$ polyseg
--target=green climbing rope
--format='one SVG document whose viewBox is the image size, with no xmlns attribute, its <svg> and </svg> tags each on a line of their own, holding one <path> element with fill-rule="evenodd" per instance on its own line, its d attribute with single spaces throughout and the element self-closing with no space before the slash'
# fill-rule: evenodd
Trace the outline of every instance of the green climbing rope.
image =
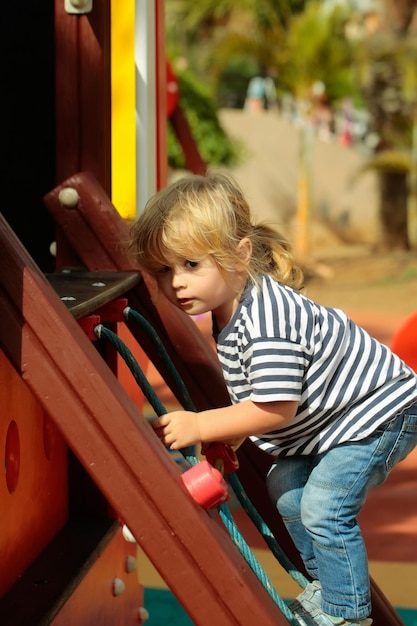
<svg viewBox="0 0 417 626">
<path fill-rule="evenodd" d="M 275 537 L 270 529 L 259 514 L 247 495 L 237 475 L 233 472 L 227 478 L 242 507 L 248 515 L 263 538 L 273 554 L 280 564 L 299 585 L 303 588 L 307 585 L 308 581 L 304 575 L 296 568 L 279 545 Z M 157 350 L 164 363 L 166 370 L 170 375 L 176 386 L 177 393 L 182 397 L 181 403 L 184 408 L 191 411 L 195 411 L 196 409 L 186 387 L 175 366 L 155 330 L 149 322 L 141 314 L 127 306 L 124 311 L 124 315 L 127 320 L 133 320 L 144 328 Z M 150 403 L 150 397 L 155 396 L 152 388 L 148 382 L 145 383 L 149 390 L 150 396 L 144 392 Z M 158 409 L 153 407 L 157 414 L 161 414 Z"/>
<path fill-rule="evenodd" d="M 280 610 L 292 626 L 296 626 L 299 622 L 283 600 L 276 591 L 272 583 L 241 534 L 226 504 L 221 504 L 217 509 L 220 516 L 232 540 L 252 570 Z M 254 523 L 279 562 L 300 586 L 305 587 L 308 582 L 304 575 L 296 569 L 279 546 L 274 536 L 252 505 L 235 473 L 231 473 L 228 477 L 232 487 L 242 506 Z M 167 413 L 166 409 L 160 400 L 147 379 L 133 354 L 117 335 L 104 326 L 99 324 L 94 330 L 96 336 L 101 339 L 106 339 L 116 349 L 123 359 L 155 412 L 159 416 Z M 144 327 L 154 343 L 177 387 L 184 408 L 188 410 L 196 410 L 183 382 L 157 334 L 145 318 L 127 306 L 124 312 L 126 319 L 133 319 Z M 180 451 L 190 465 L 194 465 L 199 462 L 190 447 Z"/>
<path fill-rule="evenodd" d="M 124 315 L 127 320 L 133 320 L 145 330 L 149 338 L 152 340 L 153 344 L 162 360 L 175 385 L 175 394 L 181 405 L 185 408 L 189 408 L 189 410 L 195 410 L 192 400 L 186 387 L 159 336 L 151 324 L 147 321 L 145 317 L 129 307 L 124 308 Z"/>
</svg>

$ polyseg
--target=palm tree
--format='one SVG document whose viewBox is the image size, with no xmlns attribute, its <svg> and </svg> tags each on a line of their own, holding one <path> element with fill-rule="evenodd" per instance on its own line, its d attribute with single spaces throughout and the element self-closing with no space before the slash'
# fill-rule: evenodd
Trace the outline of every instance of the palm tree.
<svg viewBox="0 0 417 626">
<path fill-rule="evenodd" d="M 248 58 L 255 59 L 259 66 L 270 68 L 276 64 L 276 54 L 285 41 L 286 33 L 293 16 L 304 10 L 307 0 L 200 0 L 196 2 L 192 0 L 166 0 L 166 16 L 168 39 L 168 49 L 175 49 L 176 55 L 182 55 L 188 58 L 195 71 L 207 74 L 213 85 L 217 86 L 217 79 L 235 54 L 244 54 Z"/>
<path fill-rule="evenodd" d="M 413 14 L 417 6 L 417 2 L 398 3 L 409 9 L 399 13 L 401 19 L 398 25 L 389 31 L 379 31 L 363 42 L 359 49 L 358 60 L 359 75 L 364 97 L 373 122 L 373 129 L 379 139 L 375 156 L 364 166 L 363 171 L 374 170 L 377 174 L 380 192 L 380 220 L 383 232 L 384 245 L 388 248 L 399 248 L 417 250 L 417 50 L 417 43 L 414 35 L 408 32 Z"/>
<path fill-rule="evenodd" d="M 304 105 L 304 122 L 299 127 L 298 198 L 296 218 L 295 246 L 300 262 L 308 259 L 309 226 L 311 207 L 310 175 L 313 145 L 313 125 L 312 120 L 317 106 L 324 96 L 328 105 L 348 96 L 355 96 L 357 92 L 353 80 L 352 69 L 353 52 L 344 32 L 348 14 L 343 7 L 337 6 L 330 10 L 320 2 L 311 2 L 303 13 L 293 18 L 289 26 L 286 40 L 279 57 L 279 70 L 282 82 Z"/>
<path fill-rule="evenodd" d="M 180 36 L 174 37 L 178 51 L 185 48 L 191 55 L 190 64 L 212 84 L 214 89 L 218 88 L 226 68 L 235 58 L 250 60 L 276 77 L 280 88 L 291 92 L 311 108 L 314 104 L 313 85 L 318 82 L 324 83 L 329 105 L 348 95 L 365 100 L 373 121 L 373 129 L 380 139 L 377 154 L 369 164 L 377 173 L 380 191 L 380 216 L 385 246 L 390 247 L 417 248 L 417 216 L 417 145 L 416 80 L 415 70 L 417 58 L 414 43 L 409 32 L 417 4 L 417 0 L 381 0 L 387 19 L 383 29 L 359 42 L 344 36 L 351 16 L 341 5 L 329 12 L 327 2 L 299 0 L 167 0 L 167 5 L 175 6 L 177 13 L 176 21 L 186 33 L 185 44 Z M 306 131 L 300 139 L 300 204 L 308 204 L 299 208 L 299 216 L 309 210 L 308 175 L 309 142 Z M 408 153 L 393 156 L 399 147 Z M 355 87 L 354 68 L 357 82 Z"/>
<path fill-rule="evenodd" d="M 269 70 L 286 90 L 302 95 L 318 80 L 325 82 L 327 97 L 332 101 L 352 92 L 351 66 L 352 52 L 350 44 L 343 31 L 351 10 L 337 4 L 333 9 L 328 9 L 326 3 L 318 0 L 201 0 L 197 3 L 193 0 L 167 0 L 168 48 L 174 51 L 175 56 L 191 57 L 189 63 L 197 73 L 205 73 L 215 89 L 223 72 L 234 56 L 239 55 L 256 60 L 258 67 Z"/>
<path fill-rule="evenodd" d="M 235 58 L 246 59 L 246 63 L 255 61 L 255 72 L 270 74 L 276 78 L 281 90 L 292 93 L 297 100 L 305 103 L 304 111 L 307 123 L 300 126 L 297 225 L 296 247 L 300 257 L 307 257 L 308 225 L 310 213 L 310 165 L 312 153 L 312 140 L 311 125 L 308 120 L 317 102 L 316 85 L 325 85 L 326 97 L 330 104 L 343 96 L 355 94 L 351 69 L 352 52 L 343 31 L 347 17 L 346 10 L 340 7 L 328 10 L 321 1 L 281 0 L 234 0 L 202 0 L 197 3 L 185 0 L 176 0 L 175 7 L 177 14 L 176 21 L 188 30 L 187 50 L 195 50 L 195 42 L 198 42 L 198 59 L 190 52 L 198 72 L 206 72 L 214 89 L 218 89 L 226 69 Z M 208 44 L 204 48 L 207 52 L 201 52 L 203 41 Z"/>
</svg>

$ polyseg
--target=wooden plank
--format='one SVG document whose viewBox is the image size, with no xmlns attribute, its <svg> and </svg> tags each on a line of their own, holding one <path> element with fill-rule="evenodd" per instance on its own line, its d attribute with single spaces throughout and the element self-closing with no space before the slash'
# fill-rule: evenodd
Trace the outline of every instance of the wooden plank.
<svg viewBox="0 0 417 626">
<path fill-rule="evenodd" d="M 44 202 L 52 216 L 87 269 L 91 271 L 103 270 L 110 271 L 130 271 L 134 269 L 126 253 L 126 245 L 129 240 L 129 226 L 122 219 L 97 180 L 89 172 L 80 172 L 71 176 L 44 196 Z M 182 377 L 197 407 L 201 409 L 216 405 L 224 405 L 230 403 L 217 358 L 198 328 L 186 314 L 175 307 L 162 296 L 156 293 L 155 285 L 149 277 L 144 276 L 138 286 L 129 293 L 129 305 L 150 320 Z M 174 384 L 148 336 L 135 323 L 127 323 L 130 330 L 143 349 L 161 373 L 169 387 L 175 392 Z M 79 201 L 76 207 L 70 208 L 63 206 L 59 199 L 61 191 L 67 188 L 75 189 L 79 196 Z M 202 380 L 210 380 L 210 386 L 200 384 Z M 187 354 L 189 362 L 183 358 Z"/>
<path fill-rule="evenodd" d="M 136 562 L 136 546 L 125 541 L 120 528 L 101 554 L 98 550 L 91 557 L 99 556 L 85 574 L 64 605 L 61 607 L 49 626 L 136 626 L 140 623 L 139 612 L 141 605 L 143 608 L 143 589 L 139 584 L 138 578 L 140 571 L 130 569 Z M 121 595 L 113 595 L 113 585 L 115 578 L 119 578 L 125 586 Z M 33 621 L 28 625 L 33 626 Z"/>
<path fill-rule="evenodd" d="M 189 126 L 188 121 L 184 112 L 180 105 L 178 105 L 173 112 L 170 119 L 173 129 L 183 151 L 184 156 L 187 169 L 196 174 L 205 174 L 208 166 L 204 161 L 198 149 L 198 146 Z"/>
<path fill-rule="evenodd" d="M 93 11 L 83 16 L 77 16 L 79 30 L 77 55 L 79 67 L 79 118 L 77 123 L 80 131 L 80 138 L 79 167 L 75 169 L 71 173 L 80 169 L 92 171 L 110 196 L 111 190 L 111 101 L 110 78 L 110 0 L 93 0 Z"/>
<path fill-rule="evenodd" d="M 241 556 L 215 515 L 209 515 L 193 502 L 183 486 L 180 469 L 161 445 L 154 433 L 104 362 L 1 217 L 0 222 L 0 264 L 2 268 L 0 298 L 2 317 L 0 344 L 13 365 L 47 412 L 59 427 L 64 437 L 106 498 L 127 524 L 141 546 L 195 623 L 201 625 L 242 626 L 260 623 L 266 626 L 288 623 Z"/>
<path fill-rule="evenodd" d="M 141 279 L 137 272 L 91 272 L 67 269 L 53 274 L 46 274 L 49 283 L 71 313 L 76 319 L 90 314 L 106 304 L 123 295 L 138 284 Z"/>
<path fill-rule="evenodd" d="M 56 106 L 55 175 L 58 182 L 78 170 L 89 169 L 110 195 L 111 189 L 111 116 L 110 93 L 110 0 L 94 0 L 93 12 L 82 16 L 66 13 L 64 0 L 54 0 L 55 66 L 55 102 Z M 57 247 L 59 251 L 59 262 L 57 268 L 78 264 L 78 260 L 59 228 L 56 233 Z"/>
<path fill-rule="evenodd" d="M 80 146 L 80 134 L 81 130 L 78 123 L 79 109 L 78 105 L 79 97 L 78 40 L 78 25 L 79 19 L 75 16 L 68 15 L 65 10 L 64 3 L 59 0 L 54 0 L 55 32 L 55 69 L 56 137 L 56 174 L 57 180 L 62 180 L 80 168 L 79 156 Z"/>
<path fill-rule="evenodd" d="M 0 447 L 3 457 L 3 475 L 0 484 L 0 508 L 2 512 L 0 518 L 0 598 L 6 593 L 32 561 L 43 549 L 68 519 L 68 451 L 66 442 L 55 425 L 44 412 L 41 406 L 14 369 L 0 348 Z"/>
<path fill-rule="evenodd" d="M 0 599 L 0 623 L 4 626 L 27 626 L 31 624 L 49 623 L 80 582 L 95 561 L 104 551 L 119 528 L 117 522 L 103 518 L 82 518 L 71 521 L 62 528 L 19 578 L 11 590 Z"/>
<path fill-rule="evenodd" d="M 70 245 L 78 254 L 87 269 L 91 271 L 132 271 L 132 266 L 126 255 L 126 245 L 129 239 L 129 227 L 120 217 L 105 191 L 96 178 L 90 172 L 83 172 L 69 177 L 61 184 L 44 196 L 44 203 Z M 71 189 L 78 193 L 79 199 L 75 206 L 69 206 L 61 203 L 60 194 L 66 189 Z"/>
<path fill-rule="evenodd" d="M 83 15 L 68 14 L 65 10 L 65 3 L 61 0 L 54 0 L 55 9 L 56 107 L 56 172 L 57 180 L 62 180 L 80 169 L 91 170 L 109 194 L 111 186 L 110 165 L 111 154 L 110 109 L 110 45 L 109 40 L 110 18 L 110 0 L 94 0 L 94 7 L 91 13 Z"/>
</svg>

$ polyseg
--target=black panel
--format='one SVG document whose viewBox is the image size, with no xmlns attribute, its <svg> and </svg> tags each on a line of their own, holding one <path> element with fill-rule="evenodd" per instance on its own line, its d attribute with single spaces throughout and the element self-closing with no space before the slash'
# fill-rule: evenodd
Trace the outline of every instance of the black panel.
<svg viewBox="0 0 417 626">
<path fill-rule="evenodd" d="M 49 252 L 49 246 L 56 236 L 53 222 L 42 202 L 42 196 L 55 186 L 55 146 L 54 45 L 54 0 L 20 0 L 16 2 L 5 3 L 2 7 L 0 22 L 1 33 L 0 42 L 1 114 L 2 131 L 0 144 L 1 156 L 1 191 L 0 210 L 28 251 L 43 271 L 54 271 L 54 261 Z"/>
</svg>

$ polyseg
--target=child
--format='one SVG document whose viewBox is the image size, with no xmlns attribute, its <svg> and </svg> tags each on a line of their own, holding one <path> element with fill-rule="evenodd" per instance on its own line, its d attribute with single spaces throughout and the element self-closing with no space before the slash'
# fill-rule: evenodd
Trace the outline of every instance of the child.
<svg viewBox="0 0 417 626">
<path fill-rule="evenodd" d="M 173 304 L 191 316 L 212 311 L 214 338 L 232 405 L 198 412 L 175 411 L 157 418 L 152 425 L 163 443 L 175 450 L 203 442 L 222 441 L 233 445 L 247 437 L 274 458 L 267 480 L 268 490 L 313 580 L 291 605 L 301 624 L 369 626 L 372 622 L 367 556 L 357 520 L 369 489 L 383 482 L 394 465 L 406 457 L 417 444 L 417 378 L 411 369 L 388 349 L 355 324 L 341 311 L 318 305 L 300 293 L 302 273 L 296 265 L 288 243 L 270 227 L 252 223 L 249 206 L 236 182 L 224 175 L 186 176 L 154 195 L 132 228 L 130 247 L 140 267 L 155 277 L 159 289 Z"/>
</svg>

